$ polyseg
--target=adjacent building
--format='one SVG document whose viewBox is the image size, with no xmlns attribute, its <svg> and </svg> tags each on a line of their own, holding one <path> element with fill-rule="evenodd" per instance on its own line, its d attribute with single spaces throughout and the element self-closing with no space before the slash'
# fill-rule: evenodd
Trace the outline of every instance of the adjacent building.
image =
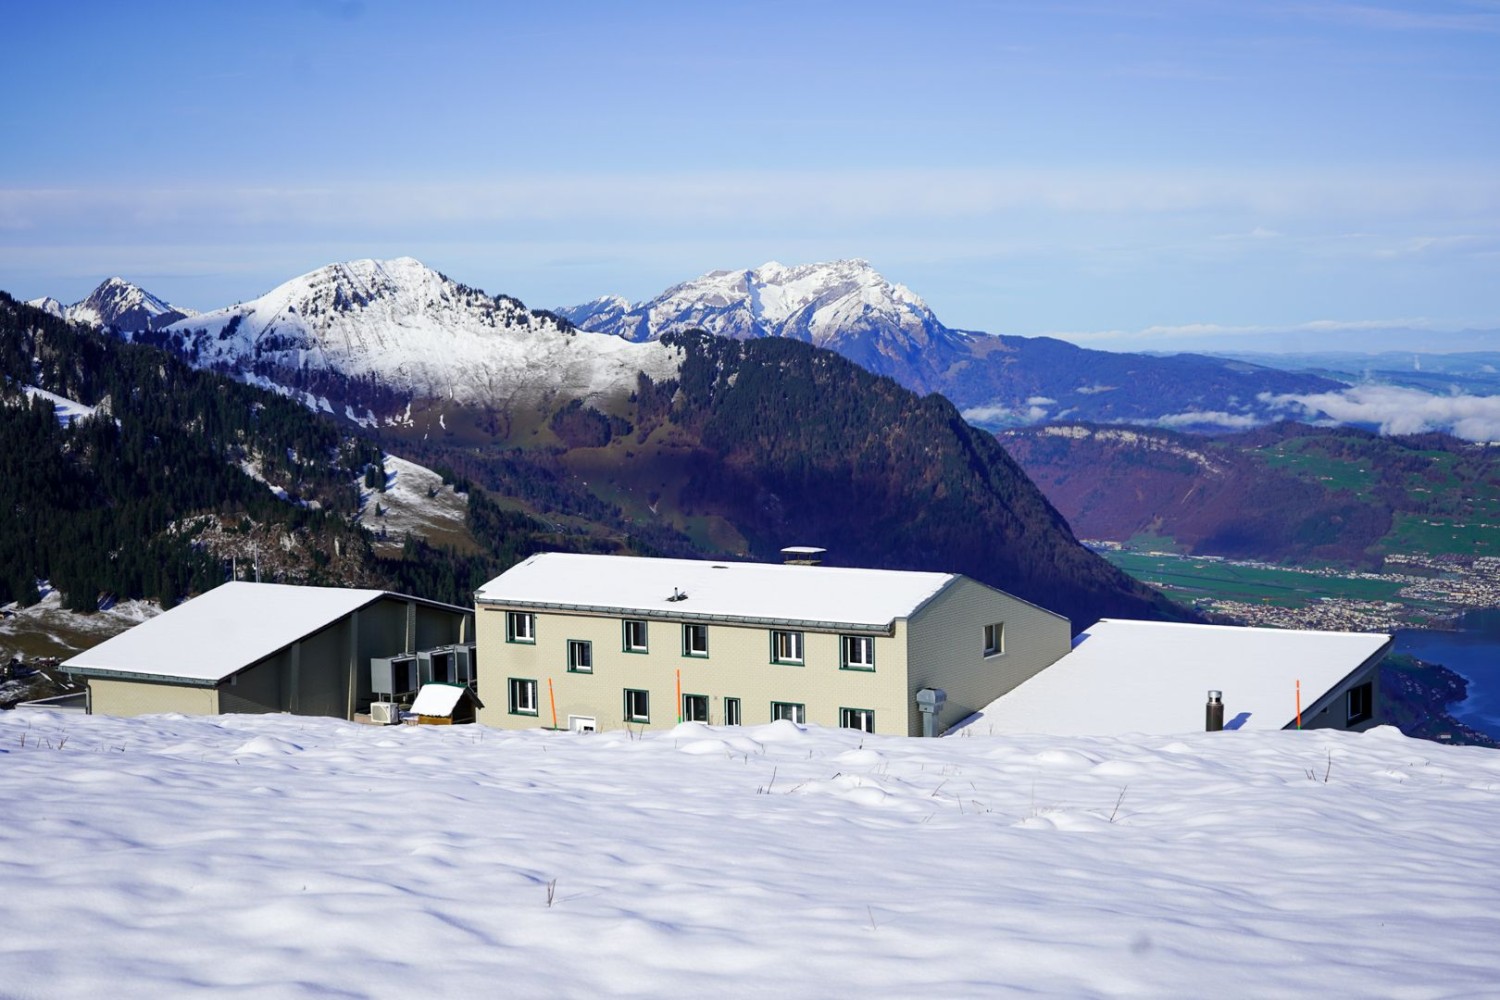
<svg viewBox="0 0 1500 1000">
<path fill-rule="evenodd" d="M 1380 724 L 1379 665 L 1394 642 L 1389 634 L 1311 631 L 1104 619 L 1078 635 L 1072 652 L 963 723 L 979 734 L 1035 733 L 1062 736 L 1184 733 L 1206 728 L 1208 691 L 1221 692 L 1225 730 L 1333 728 L 1360 731 Z"/>
<path fill-rule="evenodd" d="M 414 664 L 457 661 L 458 655 L 417 651 L 463 649 L 473 640 L 471 610 L 385 591 L 230 581 L 65 661 L 60 669 L 87 679 L 89 712 L 120 716 L 168 712 L 197 715 L 272 712 L 352 718 L 371 704 L 371 659 L 407 656 Z M 409 691 L 388 691 L 384 695 L 414 694 L 419 682 L 454 680 L 447 676 L 412 677 Z"/>
<path fill-rule="evenodd" d="M 1068 619 L 958 574 L 548 553 L 535 555 L 480 588 L 475 597 L 482 724 L 510 728 L 544 726 L 588 730 L 636 726 L 661 729 L 685 720 L 716 724 L 762 724 L 781 719 L 888 734 L 921 735 L 919 693 L 940 690 L 947 696 L 934 716 L 941 731 L 1048 667 L 1071 648 Z"/>
</svg>

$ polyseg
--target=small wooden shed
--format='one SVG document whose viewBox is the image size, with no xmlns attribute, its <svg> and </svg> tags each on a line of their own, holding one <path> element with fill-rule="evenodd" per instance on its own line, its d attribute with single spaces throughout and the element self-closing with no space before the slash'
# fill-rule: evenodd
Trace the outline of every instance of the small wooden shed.
<svg viewBox="0 0 1500 1000">
<path fill-rule="evenodd" d="M 471 724 L 475 722 L 477 709 L 483 707 L 468 685 L 438 682 L 424 684 L 412 704 L 411 712 L 416 715 L 419 724 L 435 725 Z"/>
</svg>

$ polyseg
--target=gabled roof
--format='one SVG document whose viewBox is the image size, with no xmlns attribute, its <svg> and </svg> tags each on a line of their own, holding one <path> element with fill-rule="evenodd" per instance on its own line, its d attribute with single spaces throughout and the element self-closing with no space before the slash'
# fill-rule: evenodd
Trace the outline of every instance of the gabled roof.
<svg viewBox="0 0 1500 1000">
<path fill-rule="evenodd" d="M 410 711 L 415 714 L 433 717 L 446 718 L 451 716 L 467 692 L 472 699 L 472 694 L 466 685 L 440 682 L 432 682 L 423 685 L 412 703 Z"/>
<path fill-rule="evenodd" d="M 138 676 L 142 679 L 173 680 L 213 684 L 386 596 L 433 606 L 434 602 L 378 590 L 302 586 L 231 581 L 205 593 L 65 661 L 62 670 L 96 676 Z"/>
<path fill-rule="evenodd" d="M 1383 634 L 1309 631 L 1103 619 L 1075 638 L 1073 651 L 960 724 L 981 733 L 1038 733 L 1056 735 L 1172 734 L 1204 730 L 1207 691 L 1222 690 L 1226 728 L 1281 729 L 1296 722 L 1298 680 L 1305 723 L 1313 703 L 1389 646 L 1392 637 Z"/>
<path fill-rule="evenodd" d="M 738 620 L 816 628 L 888 629 L 899 618 L 907 618 L 960 577 L 945 573 L 559 553 L 534 555 L 481 587 L 476 594 L 476 602 L 510 607 L 709 620 Z"/>
</svg>

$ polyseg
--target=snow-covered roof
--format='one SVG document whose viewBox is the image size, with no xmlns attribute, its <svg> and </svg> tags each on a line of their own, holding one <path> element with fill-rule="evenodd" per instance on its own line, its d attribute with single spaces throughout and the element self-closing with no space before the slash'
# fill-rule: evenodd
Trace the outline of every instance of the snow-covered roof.
<svg viewBox="0 0 1500 1000">
<path fill-rule="evenodd" d="M 887 628 L 896 620 L 907 617 L 959 577 L 945 573 L 558 553 L 534 555 L 478 589 L 477 602 L 523 607 L 666 616 L 685 619 L 729 619 L 816 627 Z"/>
<path fill-rule="evenodd" d="M 1226 729 L 1280 729 L 1295 721 L 1299 680 L 1303 711 L 1391 642 L 1385 634 L 1308 631 L 1103 619 L 1079 635 L 1067 655 L 960 724 L 979 733 L 1040 733 L 1059 735 L 1169 734 L 1203 730 L 1208 690 L 1222 690 Z"/>
<path fill-rule="evenodd" d="M 440 718 L 451 716 L 457 707 L 462 696 L 467 689 L 464 685 L 436 682 L 423 685 L 413 701 L 410 711 L 416 714 Z"/>
<path fill-rule="evenodd" d="M 387 591 L 232 581 L 207 592 L 65 661 L 61 669 L 83 673 L 122 674 L 215 683 L 384 596 Z"/>
</svg>

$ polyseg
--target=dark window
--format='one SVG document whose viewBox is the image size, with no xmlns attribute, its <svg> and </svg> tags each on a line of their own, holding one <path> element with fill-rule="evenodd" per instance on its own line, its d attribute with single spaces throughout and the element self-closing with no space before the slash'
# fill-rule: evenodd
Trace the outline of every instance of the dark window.
<svg viewBox="0 0 1500 1000">
<path fill-rule="evenodd" d="M 773 721 L 784 719 L 799 724 L 805 724 L 805 706 L 799 703 L 771 702 L 771 717 Z"/>
<path fill-rule="evenodd" d="M 626 722 L 635 722 L 646 723 L 650 722 L 649 699 L 649 691 L 634 689 L 625 689 L 624 694 L 624 714 Z"/>
<path fill-rule="evenodd" d="M 1003 623 L 995 623 L 984 626 L 984 640 L 983 655 L 987 657 L 1002 654 L 1004 650 L 1005 633 Z"/>
<path fill-rule="evenodd" d="M 683 625 L 683 654 L 689 656 L 708 657 L 708 640 L 707 625 Z"/>
<path fill-rule="evenodd" d="M 800 665 L 804 662 L 803 651 L 803 636 L 801 632 L 776 630 L 771 632 L 772 661 L 776 663 Z"/>
<path fill-rule="evenodd" d="M 683 721 L 709 723 L 709 699 L 707 695 L 693 694 L 684 694 L 682 710 L 683 714 Z"/>
<path fill-rule="evenodd" d="M 1371 682 L 1366 682 L 1350 689 L 1347 693 L 1347 724 L 1351 726 L 1370 719 L 1373 714 L 1373 687 Z"/>
<path fill-rule="evenodd" d="M 535 643 L 535 616 L 530 613 L 512 611 L 507 613 L 507 642 Z"/>
<path fill-rule="evenodd" d="M 725 725 L 736 726 L 741 725 L 741 702 L 739 698 L 735 697 L 725 697 L 724 704 Z"/>
</svg>

